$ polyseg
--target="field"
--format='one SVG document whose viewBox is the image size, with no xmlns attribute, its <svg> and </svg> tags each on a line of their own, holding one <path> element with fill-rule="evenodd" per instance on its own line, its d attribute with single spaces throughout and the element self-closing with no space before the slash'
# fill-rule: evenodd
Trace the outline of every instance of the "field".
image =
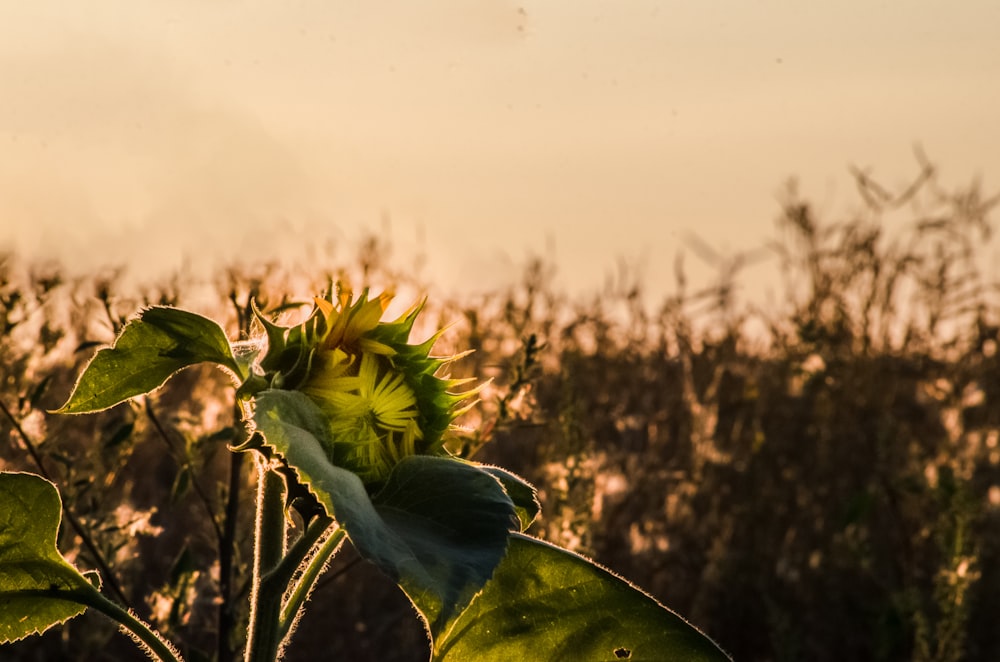
<svg viewBox="0 0 1000 662">
<path fill-rule="evenodd" d="M 484 296 L 440 301 L 430 289 L 426 317 L 439 326 L 454 323 L 439 343 L 440 353 L 472 347 L 476 352 L 454 365 L 454 375 L 493 379 L 480 405 L 462 420 L 470 432 L 453 451 L 511 469 L 540 486 L 543 511 L 532 533 L 588 555 L 631 580 L 700 627 L 740 661 L 1000 660 L 995 604 L 1000 584 L 1000 330 L 995 289 L 981 270 L 993 204 L 976 186 L 945 190 L 927 165 L 911 189 L 892 195 L 858 174 L 859 210 L 846 219 L 822 219 L 790 190 L 773 247 L 789 287 L 781 310 L 762 312 L 741 299 L 739 259 L 725 265 L 713 286 L 691 292 L 680 269 L 673 294 L 652 308 L 644 304 L 643 283 L 627 276 L 583 300 L 571 300 L 552 285 L 551 266 L 539 260 L 525 266 L 523 280 Z M 55 480 L 74 523 L 62 531 L 59 548 L 80 567 L 101 569 L 107 588 L 186 646 L 187 660 L 212 659 L 219 630 L 236 632 L 246 615 L 218 597 L 244 591 L 253 501 L 250 465 L 225 449 L 233 434 L 233 410 L 223 373 L 191 368 L 154 395 L 88 418 L 46 414 L 63 403 L 83 363 L 144 304 L 179 304 L 221 320 L 233 339 L 249 332 L 250 298 L 272 311 L 316 294 L 340 274 L 406 292 L 420 288 L 385 259 L 386 245 L 373 238 L 355 263 L 289 268 L 276 265 L 227 264 L 210 283 L 188 282 L 180 275 L 139 292 L 121 285 L 115 271 L 71 278 L 57 265 L 26 263 L 10 254 L 0 264 L 0 469 L 41 472 Z M 288 659 L 374 659 L 405 662 L 427 659 L 424 633 L 402 594 L 373 568 L 345 553 L 329 568 L 296 635 Z M 121 660 L 139 656 L 113 627 L 88 614 L 43 637 L 3 649 L 4 660 Z M 220 568 L 234 568 L 232 585 L 220 586 Z"/>
</svg>

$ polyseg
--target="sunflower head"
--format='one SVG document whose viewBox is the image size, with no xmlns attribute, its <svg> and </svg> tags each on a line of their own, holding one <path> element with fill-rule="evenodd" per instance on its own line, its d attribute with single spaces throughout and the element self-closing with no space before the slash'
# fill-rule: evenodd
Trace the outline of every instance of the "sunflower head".
<svg viewBox="0 0 1000 662">
<path fill-rule="evenodd" d="M 475 404 L 469 400 L 479 391 L 479 387 L 457 393 L 452 390 L 472 380 L 438 376 L 444 366 L 465 354 L 444 357 L 430 356 L 431 349 L 441 332 L 418 344 L 409 344 L 409 335 L 424 303 L 420 301 L 392 323 L 381 321 L 392 296 L 385 293 L 370 299 L 367 288 L 355 299 L 350 289 L 341 285 L 326 298 L 317 298 L 311 316 L 298 327 L 281 327 L 262 319 L 268 334 L 269 349 L 260 366 L 272 374 L 272 386 L 297 389 L 311 398 L 325 414 L 332 447 L 325 449 L 333 462 L 356 473 L 366 484 L 381 483 L 399 460 L 411 454 L 446 454 L 443 444 L 455 418 Z"/>
</svg>

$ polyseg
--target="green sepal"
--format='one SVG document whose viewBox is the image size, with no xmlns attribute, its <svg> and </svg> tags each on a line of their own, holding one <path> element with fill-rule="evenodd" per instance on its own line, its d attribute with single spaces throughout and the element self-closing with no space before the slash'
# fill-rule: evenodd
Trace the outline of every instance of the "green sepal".
<svg viewBox="0 0 1000 662">
<path fill-rule="evenodd" d="M 512 534 L 507 553 L 491 579 L 470 606 L 433 633 L 432 662 L 532 660 L 572 660 L 576 662 L 612 662 L 626 658 L 632 662 L 674 660 L 689 662 L 726 662 L 731 660 L 714 642 L 680 617 L 628 582 L 579 555 L 527 536 Z"/>
<path fill-rule="evenodd" d="M 254 315 L 265 331 L 267 339 L 267 348 L 259 363 L 273 388 L 293 388 L 308 376 L 316 349 L 317 339 L 322 336 L 326 328 L 325 317 L 315 307 L 307 319 L 300 324 L 292 326 L 282 326 L 273 322 L 257 306 L 255 302 L 251 302 Z"/>
<path fill-rule="evenodd" d="M 309 397 L 299 392 L 271 390 L 257 394 L 254 420 L 268 447 L 276 451 L 345 531 L 360 554 L 394 579 L 415 603 L 432 630 L 461 611 L 484 585 L 503 556 L 510 531 L 519 527 L 515 507 L 497 477 L 473 464 L 447 457 L 409 456 L 398 462 L 376 493 L 370 495 L 358 475 L 331 462 L 325 452 L 326 423 L 322 412 Z"/>
<path fill-rule="evenodd" d="M 142 311 L 138 317 L 128 322 L 111 347 L 99 350 L 84 370 L 67 402 L 54 413 L 75 414 L 99 411 L 159 388 L 173 375 L 183 368 L 206 361 L 218 364 L 241 378 L 246 378 L 234 356 L 224 331 L 216 322 L 200 315 L 175 308 L 156 306 Z"/>
<path fill-rule="evenodd" d="M 0 472 L 0 644 L 10 643 L 34 634 L 39 634 L 84 612 L 86 608 L 80 602 L 81 596 L 95 591 L 96 573 L 90 580 L 65 560 L 56 547 L 56 538 L 62 515 L 62 507 L 56 487 L 44 478 L 33 474 Z"/>
</svg>

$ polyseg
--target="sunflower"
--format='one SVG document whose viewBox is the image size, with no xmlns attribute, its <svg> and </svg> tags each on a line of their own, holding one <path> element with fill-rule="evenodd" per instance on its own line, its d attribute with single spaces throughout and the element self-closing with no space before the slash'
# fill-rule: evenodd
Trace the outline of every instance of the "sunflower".
<svg viewBox="0 0 1000 662">
<path fill-rule="evenodd" d="M 332 447 L 325 449 L 333 462 L 356 473 L 365 484 L 382 483 L 401 458 L 417 454 L 448 454 L 443 445 L 455 419 L 476 403 L 469 401 L 481 386 L 457 393 L 452 390 L 473 380 L 438 376 L 444 366 L 466 354 L 444 357 L 431 356 L 430 351 L 442 330 L 420 344 L 408 343 L 412 328 L 424 304 L 421 300 L 394 322 L 381 321 L 392 295 L 385 293 L 370 299 L 367 288 L 355 299 L 350 289 L 341 285 L 327 298 L 316 298 L 312 315 L 299 327 L 287 328 L 265 323 L 271 343 L 285 360 L 272 362 L 291 366 L 272 383 L 301 391 L 317 404 L 326 417 Z"/>
</svg>

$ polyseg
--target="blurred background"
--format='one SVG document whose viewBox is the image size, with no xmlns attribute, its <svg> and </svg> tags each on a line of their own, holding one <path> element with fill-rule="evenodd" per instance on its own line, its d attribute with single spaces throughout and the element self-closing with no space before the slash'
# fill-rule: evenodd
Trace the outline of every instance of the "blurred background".
<svg viewBox="0 0 1000 662">
<path fill-rule="evenodd" d="M 723 254 L 755 248 L 773 228 L 779 194 L 792 176 L 824 211 L 850 203 L 850 165 L 870 172 L 887 186 L 904 184 L 914 175 L 913 147 L 918 144 L 956 182 L 994 175 L 1000 167 L 999 53 L 993 36 L 1000 9 L 988 0 L 866 3 L 854 0 L 819 6 L 776 0 L 753 2 L 535 2 L 432 0 L 419 3 L 269 0 L 190 2 L 103 0 L 83 6 L 44 0 L 31 3 L 0 2 L 0 242 L 26 255 L 60 256 L 80 270 L 123 259 L 142 277 L 231 258 L 305 260 L 318 241 L 345 245 L 365 232 L 389 233 L 403 256 L 426 256 L 427 276 L 455 293 L 510 282 L 527 256 L 552 256 L 560 284 L 575 293 L 601 286 L 621 259 L 642 269 L 653 295 L 667 291 L 675 253 L 686 249 L 685 233 L 696 232 Z M 745 274 L 753 297 L 778 296 L 772 261 Z M 691 275 L 708 277 L 712 267 L 692 258 Z"/>
<path fill-rule="evenodd" d="M 454 370 L 493 380 L 454 450 L 517 471 L 540 487 L 544 515 L 530 532 L 594 557 L 693 621 L 740 660 L 1000 660 L 993 596 L 1000 587 L 1000 400 L 995 219 L 1000 163 L 1000 53 L 992 42 L 1000 8 L 987 2 L 840 3 L 825 8 L 789 3 L 428 2 L 411 7 L 379 2 L 99 2 L 86 5 L 0 3 L 0 376 L 0 469 L 42 472 L 56 481 L 78 526 L 63 530 L 59 547 L 81 567 L 101 569 L 107 591 L 180 640 L 188 660 L 230 660 L 242 619 L 253 493 L 251 464 L 225 450 L 235 434 L 230 391 L 220 373 L 193 368 L 150 397 L 84 418 L 53 417 L 85 361 L 144 304 L 176 304 L 220 319 L 233 340 L 254 333 L 246 311 L 251 296 L 268 310 L 309 297 L 340 276 L 398 291 L 401 306 L 429 294 L 424 335 L 453 322 L 438 350 L 477 349 Z M 345 550 L 316 593 L 288 659 L 426 660 L 423 630 L 399 590 Z M 38 639 L 0 649 L 3 659 L 142 660 L 123 636 L 88 615 Z"/>
</svg>

